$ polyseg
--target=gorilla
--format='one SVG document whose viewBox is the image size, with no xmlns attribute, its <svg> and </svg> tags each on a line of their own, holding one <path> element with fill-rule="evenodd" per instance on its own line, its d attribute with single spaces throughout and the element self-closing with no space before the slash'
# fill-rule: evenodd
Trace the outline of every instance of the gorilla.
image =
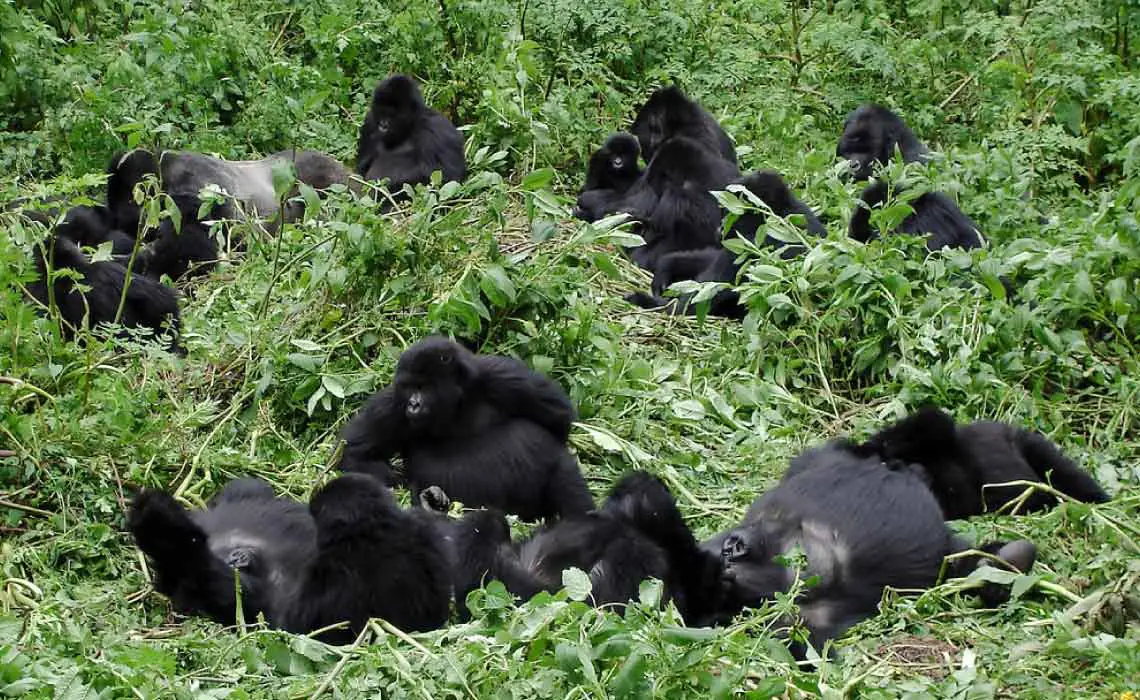
<svg viewBox="0 0 1140 700">
<path fill-rule="evenodd" d="M 725 622 L 742 609 L 760 606 L 792 588 L 797 578 L 808 583 L 798 602 L 811 644 L 818 650 L 828 640 L 841 636 L 849 627 L 876 614 L 884 589 L 924 589 L 937 583 L 946 555 L 963 553 L 971 548 L 947 528 L 936 500 L 919 477 L 907 469 L 891 469 L 877 456 L 859 457 L 840 442 L 814 448 L 797 457 L 778 486 L 754 502 L 741 524 L 703 544 L 705 551 L 719 551 L 723 586 L 719 594 L 716 612 L 707 622 Z M 1028 572 L 1036 559 L 1036 547 L 1027 540 L 984 544 L 982 551 L 993 554 L 1018 572 Z M 976 555 L 954 558 L 947 567 L 952 577 L 963 576 L 988 561 Z M 998 605 L 1009 596 L 1006 587 L 989 584 L 978 591 L 985 605 Z M 776 560 L 799 547 L 806 557 L 806 568 L 799 573 Z M 794 643 L 792 651 L 802 656 L 803 649 Z"/>
<path fill-rule="evenodd" d="M 662 145 L 674 137 L 682 136 L 697 142 L 734 165 L 737 163 L 737 156 L 731 139 L 715 119 L 697 103 L 691 100 L 676 86 L 669 86 L 656 90 L 638 111 L 630 130 L 638 139 L 641 151 L 647 162 L 653 159 Z"/>
<path fill-rule="evenodd" d="M 433 485 L 468 506 L 491 506 L 529 520 L 574 515 L 591 510 L 595 505 L 574 457 L 567 451 L 566 442 L 576 412 L 562 388 L 517 360 L 506 357 L 475 355 L 460 345 L 443 337 L 430 337 L 413 344 L 400 356 L 392 384 L 376 394 L 346 425 L 341 435 L 345 443 L 340 468 L 345 471 L 369 473 L 387 483 L 396 482 L 389 459 L 399 454 L 404 462 L 402 479 L 414 495 Z"/>
<path fill-rule="evenodd" d="M 589 222 L 595 221 L 615 211 L 623 196 L 633 185 L 643 172 L 639 164 L 640 148 L 637 138 L 627 132 L 619 132 L 610 136 L 603 145 L 590 158 L 585 183 L 578 197 L 574 216 Z"/>
<path fill-rule="evenodd" d="M 444 182 L 464 180 L 466 173 L 463 137 L 451 122 L 439 112 L 425 105 L 418 86 L 412 78 L 404 75 L 394 75 L 379 83 L 374 91 L 370 107 L 360 131 L 355 171 L 367 181 L 387 180 L 389 193 L 399 193 L 405 184 L 412 185 L 429 182 L 433 171 L 441 171 Z"/>
<path fill-rule="evenodd" d="M 355 640 L 370 618 L 381 618 L 406 631 L 425 631 L 438 628 L 447 623 L 451 594 L 448 554 L 431 521 L 418 512 L 401 509 L 388 489 L 377 479 L 363 474 L 346 474 L 328 483 L 313 496 L 308 508 L 317 527 L 316 554 L 296 593 L 289 600 L 278 625 L 292 632 L 305 633 L 347 621 L 347 628 L 334 628 L 321 633 L 318 638 L 330 644 L 347 644 Z"/>
<path fill-rule="evenodd" d="M 243 616 L 248 620 L 262 613 L 271 626 L 302 634 L 321 630 L 318 639 L 337 645 L 353 641 L 370 618 L 380 617 L 409 632 L 433 629 L 445 624 L 449 611 L 450 589 L 447 555 L 429 519 L 397 506 L 388 490 L 371 476 L 343 475 L 316 491 L 308 507 L 290 499 L 276 497 L 268 484 L 256 478 L 231 481 L 205 510 L 187 511 L 167 493 L 147 489 L 136 495 L 127 519 L 130 532 L 155 569 L 155 588 L 169 597 L 176 611 L 206 616 L 225 625 L 235 622 L 237 611 L 235 579 L 240 586 Z"/>
<path fill-rule="evenodd" d="M 128 526 L 139 549 L 147 555 L 153 567 L 155 588 L 170 599 L 175 610 L 185 614 L 203 615 L 223 624 L 233 624 L 236 618 L 235 575 L 240 586 L 243 615 L 249 620 L 263 613 L 271 622 L 280 618 L 298 593 L 304 573 L 317 554 L 317 526 L 304 504 L 275 496 L 271 487 L 260 479 L 247 478 L 229 482 L 204 510 L 186 511 L 169 493 L 145 488 L 135 496 L 128 515 Z"/>
<path fill-rule="evenodd" d="M 720 246 L 722 210 L 710 191 L 722 190 L 741 176 L 737 167 L 701 143 L 684 136 L 676 136 L 661 144 L 645 171 L 625 195 L 616 210 L 628 213 L 640 223 L 638 230 L 646 245 L 630 249 L 630 257 L 637 264 L 652 271 L 656 269 L 660 260 L 669 253 Z"/>
<path fill-rule="evenodd" d="M 673 252 L 661 257 L 654 271 L 651 293 L 637 292 L 628 296 L 627 301 L 646 309 L 663 308 L 671 313 L 695 313 L 691 295 L 674 300 L 664 297 L 664 293 L 673 283 L 684 280 L 736 284 L 741 269 L 736 254 L 718 245 L 698 249 Z M 780 174 L 770 169 L 751 173 L 738 182 L 763 202 L 776 215 L 782 217 L 798 214 L 804 217 L 806 231 L 820 237 L 826 236 L 826 229 L 812 210 L 792 193 Z M 738 293 L 730 288 L 717 292 L 710 302 L 709 314 L 741 320 L 748 311 L 740 302 Z M 766 210 L 753 209 L 736 219 L 728 233 L 754 242 L 758 230 L 767 220 Z M 805 249 L 800 245 L 789 245 L 766 234 L 763 244 L 770 247 L 782 249 L 781 256 L 786 259 L 802 253 Z"/>
<path fill-rule="evenodd" d="M 525 601 L 542 591 L 554 592 L 562 587 L 562 571 L 573 566 L 587 573 L 590 579 L 593 602 L 598 606 L 621 606 L 637 597 L 640 583 L 649 577 L 663 581 L 666 599 L 673 600 L 686 620 L 709 616 L 709 592 L 717 589 L 720 574 L 717 560 L 703 552 L 682 517 L 668 488 L 656 477 L 640 470 L 625 475 L 614 487 L 599 510 L 566 518 L 544 527 L 520 542 L 511 543 L 509 527 L 501 514 L 491 509 L 470 514 L 457 524 L 456 548 L 466 554 L 467 581 L 457 584 L 457 595 L 477 588 L 483 580 L 500 580 L 513 595 Z"/>
<path fill-rule="evenodd" d="M 926 482 L 940 504 L 946 519 L 956 519 L 995 511 L 1016 500 L 1026 488 L 1021 486 L 995 488 L 988 485 L 1013 481 L 1050 483 L 1057 490 L 1079 501 L 1094 503 L 1104 503 L 1110 499 L 1098 483 L 1041 433 L 1002 423 L 983 421 L 957 426 L 950 415 L 935 407 L 923 407 L 908 417 L 878 432 L 861 445 L 851 446 L 856 453 L 908 465 Z M 1020 508 L 1023 513 L 1055 507 L 1057 499 L 1049 493 L 1034 492 Z"/>
<path fill-rule="evenodd" d="M 836 151 L 837 156 L 848 160 L 852 176 L 860 182 L 872 177 L 875 166 L 889 163 L 897 146 L 905 162 L 926 162 L 930 153 L 899 116 L 879 105 L 867 104 L 859 107 L 847 117 Z M 977 225 L 964 214 L 951 198 L 939 192 L 926 192 L 908 203 L 914 211 L 901 222 L 895 232 L 916 235 L 927 235 L 927 249 L 934 251 L 945 247 L 976 248 L 984 244 Z M 866 242 L 878 236 L 869 223 L 871 211 L 885 203 L 891 193 L 888 184 L 878 179 L 865 188 L 849 224 L 849 237 Z"/>
<path fill-rule="evenodd" d="M 303 214 L 304 204 L 288 201 L 282 213 L 273 187 L 273 168 L 287 162 L 295 169 L 297 181 L 322 191 L 337 183 L 352 187 L 349 171 L 335 159 L 315 151 L 284 150 L 259 160 L 229 161 L 193 152 L 165 151 L 156 156 L 148 151 L 136 149 L 113 157 L 108 169 L 107 204 L 113 227 L 133 235 L 143 235 L 148 244 L 138 257 L 135 268 L 156 279 L 165 273 L 175 279 L 190 274 L 208 271 L 218 260 L 219 249 L 209 225 L 211 220 L 240 220 L 247 215 L 266 218 L 268 230 L 276 230 L 280 220 L 294 221 Z M 162 191 L 172 199 L 179 210 L 181 221 L 164 220 L 155 231 L 141 232 L 141 207 L 134 199 L 135 188 L 148 175 L 156 176 Z M 220 187 L 230 198 L 201 215 L 200 193 L 208 185 Z M 288 196 L 292 200 L 298 194 L 295 187 Z"/>
<path fill-rule="evenodd" d="M 37 279 L 26 287 L 29 293 L 41 306 L 59 308 L 65 337 L 72 338 L 78 330 L 86 326 L 92 329 L 116 322 L 125 329 L 142 328 L 148 338 L 164 341 L 170 351 L 181 354 L 185 351 L 179 346 L 180 314 L 176 292 L 158 282 L 129 272 L 125 266 L 113 260 L 93 261 L 81 250 L 80 245 L 95 245 L 110 240 L 113 246 L 126 246 L 116 240 L 116 232 L 108 229 L 99 208 L 77 207 L 68 212 L 61 222 L 33 252 Z M 78 277 L 54 274 L 65 270 L 73 272 Z M 40 216 L 30 216 L 35 220 L 44 221 Z"/>
</svg>

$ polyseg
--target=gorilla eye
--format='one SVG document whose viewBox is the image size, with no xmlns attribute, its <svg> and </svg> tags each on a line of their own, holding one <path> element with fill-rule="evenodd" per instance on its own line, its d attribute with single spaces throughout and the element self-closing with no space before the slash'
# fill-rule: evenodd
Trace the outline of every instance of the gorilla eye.
<svg viewBox="0 0 1140 700">
<path fill-rule="evenodd" d="M 441 353 L 439 357 L 439 363 L 445 365 L 450 364 L 452 360 L 452 356 L 448 353 Z"/>
</svg>

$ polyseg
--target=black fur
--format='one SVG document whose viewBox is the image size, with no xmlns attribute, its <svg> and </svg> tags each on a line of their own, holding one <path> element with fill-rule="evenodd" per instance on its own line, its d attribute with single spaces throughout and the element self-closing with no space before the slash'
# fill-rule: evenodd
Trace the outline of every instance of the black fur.
<svg viewBox="0 0 1140 700">
<path fill-rule="evenodd" d="M 290 200 L 282 213 L 273 185 L 273 169 L 281 163 L 290 163 L 298 181 L 321 191 L 334 184 L 350 185 L 350 172 L 332 157 L 314 151 L 292 150 L 281 151 L 261 160 L 230 161 L 192 152 L 166 151 L 156 157 L 148 151 L 136 150 L 114 156 L 108 168 L 107 205 L 114 227 L 133 235 L 142 235 L 148 244 L 138 257 L 135 268 L 155 278 L 165 274 L 175 278 L 210 270 L 219 258 L 218 244 L 208 222 L 215 220 L 239 220 L 248 214 L 264 218 L 269 230 L 275 230 L 282 217 L 288 222 L 303 215 L 304 206 L 293 200 L 299 192 L 295 186 L 287 196 Z M 148 175 L 157 177 L 161 191 L 172 199 L 180 214 L 179 224 L 165 218 L 155 230 L 142 231 L 141 208 L 134 200 L 134 189 Z M 202 215 L 200 193 L 208 185 L 219 187 L 231 196 Z M 228 227 L 222 226 L 223 240 L 229 241 Z"/>
<path fill-rule="evenodd" d="M 665 291 L 677 281 L 718 282 L 736 284 L 741 270 L 736 254 L 719 245 L 693 250 L 678 251 L 660 257 L 654 272 L 651 293 L 638 292 L 628 296 L 627 300 L 643 308 L 661 308 L 672 313 L 696 313 L 690 296 L 672 300 L 664 296 Z M 816 236 L 825 236 L 827 231 L 812 210 L 792 193 L 780 175 L 774 171 L 766 170 L 751 173 L 739 182 L 761 200 L 778 216 L 787 217 L 796 214 L 804 216 L 806 230 Z M 746 315 L 747 309 L 739 302 L 739 295 L 734 289 L 726 289 L 718 292 L 710 301 L 709 311 L 711 315 L 739 319 Z M 765 210 L 751 210 L 738 217 L 728 233 L 754 242 L 758 229 L 768 220 Z M 800 245 L 789 245 L 766 234 L 764 244 L 782 250 L 781 256 L 786 259 L 802 253 L 805 249 Z"/>
<path fill-rule="evenodd" d="M 434 337 L 419 341 L 401 354 L 393 383 L 375 395 L 348 424 L 341 435 L 346 442 L 341 469 L 369 473 L 391 483 L 393 479 L 389 460 L 396 455 L 403 456 L 404 479 L 414 494 L 434 485 L 468 506 L 490 506 L 529 519 L 577 514 L 590 510 L 594 504 L 574 457 L 566 450 L 566 441 L 576 412 L 565 393 L 556 384 L 511 357 L 478 356 L 446 338 Z"/>
<path fill-rule="evenodd" d="M 317 529 L 317 553 L 296 594 L 290 598 L 278 624 L 286 630 L 305 633 L 347 621 L 349 625 L 325 631 L 318 636 L 327 643 L 344 644 L 352 642 L 371 618 L 381 618 L 406 631 L 423 631 L 438 628 L 447 622 L 451 592 L 447 552 L 430 522 L 418 513 L 399 508 L 386 487 L 374 478 L 361 474 L 346 474 L 328 483 L 313 495 L 309 508 Z"/>
<path fill-rule="evenodd" d="M 870 104 L 859 107 L 847 117 L 835 154 L 849 161 L 853 177 L 860 181 L 871 179 L 876 165 L 882 166 L 890 162 L 897 146 L 904 162 L 925 162 L 930 153 L 899 116 L 882 106 Z M 982 246 L 983 240 L 976 225 L 947 195 L 930 191 L 909 202 L 914 211 L 898 227 L 894 232 L 927 236 L 927 246 L 931 251 L 949 246 L 969 249 Z M 889 187 L 885 182 L 876 181 L 866 187 L 852 216 L 849 227 L 849 236 L 865 243 L 878 235 L 870 226 L 870 210 L 880 206 L 888 199 Z"/>
<path fill-rule="evenodd" d="M 669 86 L 656 90 L 639 110 L 630 130 L 638 139 L 642 153 L 647 162 L 655 157 L 660 147 L 671 138 L 682 136 L 698 142 L 734 165 L 737 163 L 737 156 L 731 139 L 715 119 L 697 103 L 691 100 L 676 86 Z"/>
<path fill-rule="evenodd" d="M 443 182 L 464 180 L 466 173 L 463 136 L 444 115 L 425 105 L 418 86 L 412 78 L 402 75 L 393 75 L 378 84 L 374 91 L 370 107 L 360 131 L 355 171 L 369 181 L 387 180 L 389 192 L 397 193 L 407 184 L 428 183 L 433 171 L 442 171 Z"/>
<path fill-rule="evenodd" d="M 263 612 L 272 623 L 296 595 L 303 573 L 316 555 L 317 530 L 306 506 L 285 498 L 276 498 L 268 484 L 258 479 L 244 479 L 230 482 L 205 510 L 187 511 L 168 494 L 157 490 L 142 490 L 135 498 L 128 516 L 128 526 L 139 548 L 150 558 L 156 589 L 170 598 L 175 609 L 182 613 L 203 615 L 224 624 L 233 624 L 236 618 L 235 570 L 241 583 L 243 617 L 250 622 Z"/>
<path fill-rule="evenodd" d="M 644 268 L 655 270 L 661 257 L 673 252 L 720 246 L 722 210 L 710 191 L 721 190 L 741 176 L 736 166 L 699 142 L 679 135 L 662 144 L 642 175 L 626 194 L 617 210 L 627 212 L 641 224 L 638 230 L 646 245 L 629 249 L 631 259 Z"/>
<path fill-rule="evenodd" d="M 125 329 L 138 328 L 148 329 L 147 337 L 164 340 L 172 351 L 181 352 L 178 342 L 180 315 L 176 293 L 166 286 L 137 274 L 129 275 L 126 267 L 114 260 L 93 262 L 77 245 L 77 241 L 113 240 L 113 233 L 107 229 L 101 214 L 89 207 L 79 207 L 70 211 L 62 222 L 34 251 L 37 280 L 28 285 L 29 294 L 44 307 L 56 306 L 64 323 L 63 329 L 66 337 L 74 337 L 76 331 L 85 326 L 93 328 L 114 322 L 125 286 L 126 297 L 118 323 Z M 79 274 L 78 281 L 69 276 L 57 276 L 49 282 L 51 271 L 71 270 Z"/>
<path fill-rule="evenodd" d="M 887 469 L 878 456 L 858 457 L 842 443 L 833 443 L 806 451 L 777 487 L 757 500 L 738 527 L 703 545 L 707 551 L 720 547 L 724 582 L 719 613 L 713 621 L 724 621 L 743 608 L 756 607 L 788 590 L 795 581 L 795 571 L 772 559 L 799 546 L 807 558 L 800 579 L 818 578 L 798 599 L 801 615 L 815 647 L 844 633 L 852 625 L 875 614 L 884 589 L 922 589 L 937 583 L 944 556 L 969 548 L 946 527 L 939 506 L 922 481 L 909 471 Z M 1015 569 L 1028 572 L 1036 552 L 1030 542 L 986 544 L 986 550 L 1010 556 Z M 976 558 L 962 558 L 951 567 L 952 575 L 963 575 L 982 563 Z"/>
<path fill-rule="evenodd" d="M 664 483 L 646 472 L 631 472 L 618 482 L 599 511 L 565 519 L 543 528 L 518 543 L 511 544 L 505 520 L 489 511 L 469 524 L 477 524 L 485 536 L 479 539 L 468 537 L 463 547 L 474 552 L 468 556 L 485 564 L 484 578 L 501 580 L 510 592 L 525 601 L 541 591 L 556 591 L 562 587 L 562 571 L 573 566 L 585 572 L 590 577 L 593 604 L 619 607 L 636 598 L 641 582 L 652 577 L 665 583 L 665 598 L 673 600 L 687 620 L 706 616 L 707 592 L 718 584 L 717 562 L 700 549 Z"/>
<path fill-rule="evenodd" d="M 957 519 L 996 510 L 1016 499 L 1026 487 L 983 488 L 987 485 L 1019 480 L 1050 483 L 1058 490 L 1080 501 L 1098 503 L 1108 501 L 1108 496 L 1096 481 L 1062 453 L 1056 445 L 1039 433 L 1010 425 L 986 421 L 957 426 L 952 417 L 937 408 L 926 407 L 877 433 L 855 449 L 862 454 L 876 455 L 884 459 L 917 466 L 941 505 L 947 519 Z M 1036 492 L 1023 504 L 1022 513 L 1045 509 L 1056 506 L 1056 499 L 1048 493 Z"/>
<path fill-rule="evenodd" d="M 585 183 L 579 195 L 574 215 L 586 221 L 594 221 L 614 212 L 625 194 L 633 185 L 643 172 L 639 164 L 640 146 L 635 136 L 625 132 L 619 132 L 610 136 L 603 145 L 590 158 Z"/>
</svg>

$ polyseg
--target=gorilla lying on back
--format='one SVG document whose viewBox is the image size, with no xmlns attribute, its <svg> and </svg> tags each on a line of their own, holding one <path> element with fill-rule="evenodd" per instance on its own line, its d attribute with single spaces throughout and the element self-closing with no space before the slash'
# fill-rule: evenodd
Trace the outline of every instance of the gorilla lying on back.
<svg viewBox="0 0 1140 700">
<path fill-rule="evenodd" d="M 662 308 L 671 313 L 695 313 L 691 295 L 671 299 L 664 296 L 665 291 L 675 282 L 684 281 L 736 283 L 741 269 L 735 253 L 719 245 L 697 249 L 673 252 L 661 257 L 654 271 L 651 293 L 637 292 L 627 296 L 627 301 L 646 309 Z M 793 194 L 778 172 L 768 170 L 752 172 L 739 182 L 778 216 L 802 215 L 805 219 L 805 228 L 811 234 L 822 237 L 826 235 L 826 229 L 811 209 Z M 740 319 L 746 315 L 747 309 L 740 303 L 739 294 L 730 288 L 718 292 L 710 301 L 709 311 L 711 315 Z M 729 236 L 735 235 L 754 242 L 758 230 L 768 219 L 764 210 L 752 210 L 738 217 L 730 229 Z M 802 245 L 789 245 L 766 234 L 763 244 L 770 247 L 783 249 L 781 255 L 785 260 L 804 251 Z"/>
<path fill-rule="evenodd" d="M 986 485 L 1014 481 L 1047 482 L 1059 491 L 1082 502 L 1101 503 L 1110 500 L 1099 484 L 1042 434 L 1007 424 L 985 421 L 956 426 L 953 417 L 936 408 L 926 407 L 875 434 L 866 443 L 851 447 L 856 453 L 907 464 L 923 478 L 941 505 L 946 519 L 956 519 L 995 511 L 1017 499 L 1024 490 L 1024 486 L 993 488 Z M 1029 512 L 1053 507 L 1057 501 L 1053 495 L 1038 491 L 1033 493 L 1020 509 Z"/>
<path fill-rule="evenodd" d="M 91 261 L 79 245 L 97 245 L 108 240 L 115 246 L 125 246 L 107 226 L 101 210 L 90 207 L 76 207 L 69 211 L 63 220 L 34 251 L 37 279 L 27 286 L 29 294 L 44 307 L 56 306 L 64 323 L 63 328 L 65 337 L 74 337 L 75 332 L 86 325 L 92 329 L 105 324 L 119 323 L 124 329 L 147 328 L 149 338 L 165 340 L 171 352 L 183 352 L 178 343 L 180 328 L 180 314 L 176 292 L 158 282 L 138 275 L 129 275 L 124 265 L 111 260 Z M 73 270 L 80 277 L 55 276 L 53 271 Z M 30 213 L 29 218 L 44 223 L 46 218 Z M 82 292 L 80 285 L 91 288 Z M 122 312 L 117 318 L 122 300 Z"/>
<path fill-rule="evenodd" d="M 867 104 L 859 107 L 848 116 L 835 154 L 849 161 L 853 177 L 861 182 L 872 177 L 875 165 L 884 165 L 890 162 L 897 146 L 905 162 L 926 162 L 929 152 L 899 116 L 879 105 Z M 914 211 L 897 226 L 896 233 L 927 235 L 927 249 L 938 250 L 944 247 L 976 248 L 982 245 L 982 238 L 975 223 L 961 211 L 951 198 L 939 192 L 927 192 L 908 203 Z M 878 235 L 870 226 L 870 210 L 885 204 L 890 192 L 889 184 L 879 180 L 865 188 L 849 225 L 849 236 L 864 243 Z"/>
<path fill-rule="evenodd" d="M 193 152 L 165 151 L 157 156 L 145 150 L 135 150 L 114 156 L 108 169 L 107 204 L 114 227 L 133 235 L 144 235 L 148 244 L 136 262 L 136 268 L 153 278 L 166 274 L 176 279 L 190 272 L 205 272 L 217 261 L 219 249 L 207 222 L 213 220 L 239 220 L 248 213 L 268 220 L 268 228 L 273 231 L 278 224 L 279 203 L 273 188 L 273 168 L 279 164 L 289 163 L 294 167 L 298 181 L 318 190 L 324 190 L 334 184 L 350 185 L 350 172 L 334 158 L 315 151 L 285 150 L 260 160 L 229 161 Z M 162 191 L 174 201 L 181 215 L 180 227 L 165 219 L 156 231 L 140 232 L 141 207 L 134 199 L 135 188 L 148 174 L 157 177 Z M 219 187 L 231 196 L 224 204 L 214 206 L 205 216 L 200 216 L 200 192 L 208 185 Z M 304 205 L 290 200 L 281 216 L 286 222 L 298 219 L 303 213 Z M 288 196 L 292 199 L 297 193 L 295 188 Z"/>
<path fill-rule="evenodd" d="M 457 582 L 457 600 L 462 604 L 467 592 L 479 586 L 482 580 L 500 580 L 511 593 L 525 601 L 542 591 L 558 591 L 562 586 L 562 571 L 573 566 L 589 574 L 594 605 L 622 605 L 637 598 L 640 582 L 653 577 L 665 583 L 665 599 L 672 599 L 687 620 L 706 617 L 711 611 L 704 607 L 714 600 L 708 594 L 717 590 L 719 571 L 715 560 L 703 552 L 684 521 L 669 490 L 656 476 L 638 470 L 625 476 L 616 484 L 600 510 L 564 519 L 543 528 L 521 542 L 511 544 L 509 526 L 498 511 L 472 513 L 454 525 L 456 550 L 466 555 L 467 580 Z"/>
<path fill-rule="evenodd" d="M 737 162 L 737 156 L 731 139 L 715 119 L 697 103 L 691 100 L 676 86 L 668 86 L 655 91 L 639 110 L 630 130 L 638 139 L 642 154 L 648 163 L 656 156 L 659 148 L 670 139 L 681 136 L 701 144 L 712 152 L 717 153 L 734 166 Z"/>
<path fill-rule="evenodd" d="M 701 143 L 684 136 L 676 136 L 661 144 L 644 173 L 630 189 L 616 208 L 629 214 L 641 224 L 637 230 L 645 241 L 645 245 L 630 249 L 630 257 L 636 264 L 654 271 L 663 257 L 671 253 L 720 246 L 722 210 L 710 191 L 721 190 L 741 176 L 737 167 Z"/>
<path fill-rule="evenodd" d="M 441 171 L 443 182 L 462 181 L 466 174 L 463 136 L 444 115 L 425 105 L 418 86 L 412 78 L 402 75 L 393 75 L 378 84 L 373 94 L 370 107 L 360 130 L 355 171 L 369 181 L 388 180 L 388 191 L 395 195 L 407 184 L 412 185 L 429 182 L 433 171 Z"/>
<path fill-rule="evenodd" d="M 816 650 L 857 623 L 876 614 L 884 589 L 923 589 L 936 584 L 945 556 L 970 549 L 945 526 L 940 508 L 922 480 L 908 470 L 887 468 L 879 457 L 857 457 L 841 441 L 809 450 L 795 459 L 780 484 L 754 503 L 739 526 L 713 538 L 702 546 L 708 551 L 719 551 L 725 587 L 713 623 L 726 621 L 745 607 L 758 607 L 793 586 L 798 573 L 773 559 L 799 546 L 806 556 L 806 568 L 798 574 L 800 579 L 819 578 L 797 599 L 801 615 Z M 980 548 L 1006 562 L 1014 570 L 1027 573 L 1037 557 L 1033 543 L 1020 540 L 1008 543 L 994 542 Z M 964 576 L 986 561 L 974 555 L 953 560 L 948 569 L 952 577 Z M 1006 588 L 989 583 L 979 590 L 984 603 L 993 607 L 1009 596 Z"/>
<path fill-rule="evenodd" d="M 392 384 L 375 395 L 342 430 L 345 443 L 340 469 L 371 474 L 390 484 L 394 480 L 389 460 L 399 454 L 403 459 L 403 480 L 414 495 L 433 485 L 466 505 L 494 507 L 529 520 L 581 514 L 595 506 L 575 458 L 567 451 L 566 442 L 576 413 L 568 397 L 555 383 L 511 357 L 476 356 L 457 343 L 441 337 L 430 337 L 413 344 L 400 357 Z"/>
<path fill-rule="evenodd" d="M 351 643 L 371 617 L 383 618 L 405 631 L 436 629 L 447 621 L 450 593 L 447 557 L 430 521 L 418 513 L 401 510 L 383 485 L 366 475 L 345 475 L 326 484 L 314 495 L 309 507 L 288 499 L 275 497 L 270 486 L 257 478 L 231 481 L 204 511 L 187 511 L 165 492 L 145 489 L 135 498 L 127 522 L 137 544 L 153 563 L 156 589 L 169 597 L 175 609 L 186 614 L 201 614 L 227 625 L 236 619 L 235 574 L 240 584 L 243 615 L 247 621 L 263 613 L 271 626 L 303 634 L 346 621 L 349 625 L 324 631 L 318 638 L 333 644 Z"/>
<path fill-rule="evenodd" d="M 641 149 L 635 136 L 625 132 L 619 132 L 608 137 L 605 143 L 590 158 L 585 183 L 578 197 L 574 216 L 590 223 L 616 211 L 625 194 L 633 185 L 643 172 L 638 162 Z"/>
</svg>

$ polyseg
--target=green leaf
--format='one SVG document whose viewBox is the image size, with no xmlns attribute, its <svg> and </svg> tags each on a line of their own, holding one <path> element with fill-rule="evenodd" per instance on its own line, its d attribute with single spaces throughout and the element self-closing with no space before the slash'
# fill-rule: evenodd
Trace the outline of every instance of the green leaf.
<svg viewBox="0 0 1140 700">
<path fill-rule="evenodd" d="M 583 571 L 577 568 L 572 567 L 565 569 L 562 573 L 562 583 L 567 593 L 569 599 L 577 601 L 584 601 L 588 600 L 592 591 L 592 583 L 588 575 Z"/>
</svg>

